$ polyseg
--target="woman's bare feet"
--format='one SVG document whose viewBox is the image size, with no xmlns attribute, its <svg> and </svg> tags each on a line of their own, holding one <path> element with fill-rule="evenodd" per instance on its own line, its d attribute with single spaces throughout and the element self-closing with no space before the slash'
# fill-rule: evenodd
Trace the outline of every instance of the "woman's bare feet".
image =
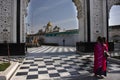
<svg viewBox="0 0 120 80">
<path fill-rule="evenodd" d="M 94 77 L 101 79 L 107 78 L 105 76 L 101 75 L 94 75 Z"/>
<path fill-rule="evenodd" d="M 100 75 L 100 76 L 102 79 L 107 77 L 103 76 L 105 75 Z"/>
</svg>

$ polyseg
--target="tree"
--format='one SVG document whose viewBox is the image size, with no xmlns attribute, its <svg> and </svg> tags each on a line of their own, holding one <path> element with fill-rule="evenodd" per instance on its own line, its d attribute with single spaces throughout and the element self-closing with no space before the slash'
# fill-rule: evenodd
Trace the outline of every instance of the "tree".
<svg viewBox="0 0 120 80">
<path fill-rule="evenodd" d="M 36 34 L 43 35 L 44 34 L 43 29 L 38 30 L 38 33 Z"/>
<path fill-rule="evenodd" d="M 56 26 L 53 28 L 53 32 L 59 32 L 60 28 L 61 27 Z"/>
</svg>

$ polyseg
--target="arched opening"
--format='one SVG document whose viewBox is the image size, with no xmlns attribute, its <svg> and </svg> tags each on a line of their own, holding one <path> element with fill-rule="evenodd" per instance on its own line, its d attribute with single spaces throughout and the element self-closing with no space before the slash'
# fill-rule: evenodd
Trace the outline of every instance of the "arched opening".
<svg viewBox="0 0 120 80">
<path fill-rule="evenodd" d="M 115 49 L 119 49 L 119 46 L 116 46 L 120 44 L 120 24 L 119 19 L 120 21 L 120 14 L 119 16 L 120 12 L 120 6 L 118 5 L 113 5 L 110 10 L 109 17 L 110 17 L 109 20 L 109 41 L 111 41 L 115 43 Z"/>
<path fill-rule="evenodd" d="M 50 21 L 52 21 L 50 22 L 54 24 L 52 25 L 57 25 L 61 27 L 61 28 L 70 29 L 73 27 L 71 26 L 75 26 L 72 28 L 77 29 L 78 25 L 77 24 L 77 15 L 76 11 L 77 12 L 73 3 L 72 4 L 72 0 L 60 1 L 55 0 L 51 1 L 47 0 L 49 1 L 43 1 L 39 0 L 41 1 L 35 0 L 36 1 L 32 0 L 31 1 L 29 7 L 30 8 L 29 11 L 29 15 L 30 19 L 29 19 L 30 21 L 29 22 L 31 26 L 37 28 L 37 29 L 41 28 Z M 41 4 L 43 5 L 40 5 Z M 71 24 L 73 25 L 70 25 Z"/>
<path fill-rule="evenodd" d="M 51 1 L 49 0 L 45 1 L 41 0 L 31 0 L 30 4 L 29 5 L 28 12 L 28 16 L 26 20 L 27 20 L 27 24 L 29 24 L 29 26 L 27 26 L 27 32 L 28 36 L 32 36 L 41 38 L 40 35 L 40 34 L 44 34 L 42 35 L 42 39 L 43 37 L 45 41 L 47 44 L 48 42 L 53 43 L 57 43 L 61 45 L 62 45 L 62 39 L 66 38 L 66 45 L 76 46 L 75 45 L 77 41 L 80 41 L 78 37 L 79 36 L 78 33 L 79 33 L 78 26 L 78 19 L 76 7 L 72 1 L 73 0 L 59 0 L 61 1 L 57 0 L 53 0 Z M 31 40 L 36 39 L 32 37 Z M 73 39 L 69 40 L 71 36 L 71 38 Z M 29 41 L 28 39 L 27 41 Z M 51 25 L 48 25 L 49 24 Z M 46 36 L 43 36 L 44 35 Z"/>
<path fill-rule="evenodd" d="M 109 22 L 109 26 L 114 25 L 120 25 L 119 18 L 120 20 L 120 15 L 119 17 L 120 11 L 120 5 L 113 5 L 110 11 L 109 16 L 110 14 Z"/>
</svg>

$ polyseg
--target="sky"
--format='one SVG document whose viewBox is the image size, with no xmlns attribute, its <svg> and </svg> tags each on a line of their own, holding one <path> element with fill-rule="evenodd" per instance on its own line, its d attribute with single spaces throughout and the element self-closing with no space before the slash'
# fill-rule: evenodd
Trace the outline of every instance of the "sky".
<svg viewBox="0 0 120 80">
<path fill-rule="evenodd" d="M 28 18 L 27 16 L 28 23 L 32 24 L 30 25 L 34 27 L 34 32 L 36 32 L 36 30 L 41 29 L 50 21 L 52 23 L 53 27 L 56 26 L 60 27 L 62 29 L 60 30 L 76 29 L 78 28 L 78 21 L 76 15 L 77 17 L 76 7 L 75 7 L 73 2 L 72 4 L 72 0 L 31 0 L 31 3 L 29 4 L 28 13 Z"/>
<path fill-rule="evenodd" d="M 120 25 L 120 5 L 114 5 L 111 9 L 109 15 L 109 25 Z"/>
<path fill-rule="evenodd" d="M 46 26 L 46 24 L 50 21 L 52 23 L 53 27 L 55 26 L 59 26 L 61 29 L 62 30 L 77 29 L 78 28 L 78 24 L 77 15 L 76 7 L 72 1 L 73 0 L 31 0 L 31 2 L 29 4 L 28 11 L 28 15 L 26 19 L 27 23 L 29 23 L 31 27 L 33 28 L 28 27 L 27 29 L 30 34 L 31 30 L 32 29 L 33 33 L 35 33 L 40 29 L 44 29 L 43 25 L 44 26 Z M 120 6 L 113 6 L 110 11 L 109 25 L 120 25 Z"/>
</svg>

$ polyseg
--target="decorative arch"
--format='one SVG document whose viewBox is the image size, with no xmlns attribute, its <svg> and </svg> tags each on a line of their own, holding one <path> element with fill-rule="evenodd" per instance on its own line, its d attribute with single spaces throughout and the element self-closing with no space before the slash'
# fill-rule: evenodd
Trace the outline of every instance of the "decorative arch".
<svg viewBox="0 0 120 80">
<path fill-rule="evenodd" d="M 78 19 L 81 18 L 83 13 L 82 8 L 82 4 L 81 0 L 73 0 L 71 1 L 75 4 L 77 11 L 77 17 Z"/>
<path fill-rule="evenodd" d="M 120 5 L 120 0 L 107 0 L 108 10 L 108 16 L 109 14 L 111 9 L 113 5 Z M 110 16 L 109 17 L 110 19 Z"/>
<path fill-rule="evenodd" d="M 87 36 L 88 38 L 87 32 L 87 28 L 88 24 L 87 26 L 88 21 L 86 20 L 88 20 L 87 17 L 88 19 L 87 12 L 87 0 L 72 0 L 72 1 L 76 7 L 77 12 L 78 24 L 79 31 L 80 37 L 79 35 L 80 41 L 86 42 L 84 41 L 87 41 Z"/>
</svg>

